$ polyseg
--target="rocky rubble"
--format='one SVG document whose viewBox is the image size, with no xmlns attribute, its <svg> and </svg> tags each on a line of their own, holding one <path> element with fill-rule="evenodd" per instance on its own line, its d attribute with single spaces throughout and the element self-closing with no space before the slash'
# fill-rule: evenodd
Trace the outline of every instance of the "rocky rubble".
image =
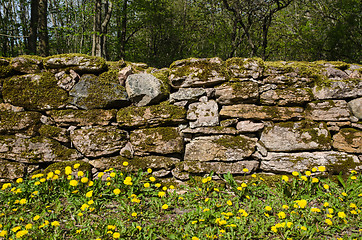
<svg viewBox="0 0 362 240">
<path fill-rule="evenodd" d="M 289 174 L 295 171 L 304 171 L 323 164 L 331 174 L 345 173 L 353 169 L 362 171 L 362 66 L 336 62 L 265 62 L 257 58 L 234 58 L 224 61 L 219 58 L 201 59 L 190 58 L 174 62 L 169 68 L 159 69 L 150 68 L 146 64 L 125 62 L 107 63 L 101 58 L 78 54 L 65 54 L 44 58 L 33 56 L 20 56 L 12 59 L 0 58 L 0 182 L 9 181 L 40 171 L 49 171 L 67 164 L 81 163 L 92 174 L 111 168 L 133 170 L 152 168 L 156 177 L 172 177 L 178 180 L 188 180 L 190 176 L 207 174 L 212 171 L 216 173 L 248 174 L 258 172 L 272 174 Z M 130 163 L 126 168 L 124 162 Z"/>
</svg>

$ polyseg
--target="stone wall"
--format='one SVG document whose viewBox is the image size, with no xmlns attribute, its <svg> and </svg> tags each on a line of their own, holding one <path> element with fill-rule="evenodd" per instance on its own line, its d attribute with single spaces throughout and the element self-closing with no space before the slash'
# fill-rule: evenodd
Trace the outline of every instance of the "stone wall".
<svg viewBox="0 0 362 240">
<path fill-rule="evenodd" d="M 157 177 L 173 177 L 179 180 L 187 180 L 192 175 L 202 175 L 211 172 L 221 173 L 244 174 L 243 169 L 248 168 L 248 174 L 256 172 L 280 174 L 306 170 L 323 164 L 331 174 L 362 169 L 362 66 L 340 62 L 265 62 L 258 58 L 249 59 L 233 58 L 223 62 L 220 58 L 202 59 L 187 59 L 174 62 L 169 68 L 155 69 L 141 63 L 115 62 L 106 62 L 102 59 L 78 54 L 47 57 L 22 56 L 11 59 L 0 58 L 0 181 L 9 181 L 35 172 L 52 170 L 77 162 L 94 174 L 109 168 L 124 169 L 123 163 L 128 162 L 127 170 L 134 170 L 152 168 Z"/>
</svg>

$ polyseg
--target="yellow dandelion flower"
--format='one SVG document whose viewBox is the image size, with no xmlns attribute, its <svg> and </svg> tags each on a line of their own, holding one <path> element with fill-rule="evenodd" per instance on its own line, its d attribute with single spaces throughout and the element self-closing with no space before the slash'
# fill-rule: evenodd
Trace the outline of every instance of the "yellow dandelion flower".
<svg viewBox="0 0 362 240">
<path fill-rule="evenodd" d="M 104 172 L 100 172 L 100 174 L 99 172 L 97 176 L 99 177 L 97 178 L 102 178 L 102 177 L 104 174 Z"/>
<path fill-rule="evenodd" d="M 137 213 L 135 212 L 134 212 L 130 215 L 133 217 L 137 217 Z"/>
<path fill-rule="evenodd" d="M 154 185 L 158 188 L 162 186 L 160 185 L 162 184 L 158 183 Z"/>
<path fill-rule="evenodd" d="M 5 230 L 1 230 L 0 233 L 0 237 L 4 237 L 9 233 Z"/>
<path fill-rule="evenodd" d="M 27 200 L 25 199 L 21 199 L 19 202 L 21 205 L 26 204 Z"/>
<path fill-rule="evenodd" d="M 350 179 L 355 180 L 358 178 L 355 176 L 351 176 Z"/>
<path fill-rule="evenodd" d="M 15 226 L 17 227 L 13 227 L 11 230 L 12 232 L 16 232 L 22 228 L 19 226 Z"/>
<path fill-rule="evenodd" d="M 199 240 L 199 238 L 194 236 L 193 238 L 192 236 L 192 240 Z"/>
<path fill-rule="evenodd" d="M 299 172 L 293 171 L 292 174 L 294 176 L 299 176 Z"/>
<path fill-rule="evenodd" d="M 172 185 L 170 185 L 169 188 L 169 189 L 173 190 L 171 189 L 175 189 L 176 188 Z"/>
<path fill-rule="evenodd" d="M 113 192 L 115 195 L 119 195 L 121 192 L 121 190 L 119 189 L 114 189 Z"/>
<path fill-rule="evenodd" d="M 89 200 L 87 203 L 90 205 L 94 204 L 94 200 Z"/>
<path fill-rule="evenodd" d="M 305 174 L 306 176 L 310 176 L 311 174 L 311 172 L 310 171 L 306 171 Z"/>
<path fill-rule="evenodd" d="M 124 163 L 123 161 L 123 166 L 126 166 L 124 167 L 128 166 L 129 163 L 126 161 Z"/>
<path fill-rule="evenodd" d="M 283 174 L 282 179 L 283 181 L 288 182 L 289 180 L 288 176 L 284 175 Z"/>
<path fill-rule="evenodd" d="M 93 181 L 89 181 L 88 184 L 89 188 L 90 187 L 94 185 L 94 182 Z"/>
<path fill-rule="evenodd" d="M 81 232 L 83 230 L 79 229 L 77 230 L 76 231 L 77 234 Z"/>
<path fill-rule="evenodd" d="M 56 226 L 54 227 L 59 226 L 60 226 L 60 225 L 59 221 L 53 221 L 52 223 L 51 221 L 51 226 Z"/>
<path fill-rule="evenodd" d="M 206 208 L 202 210 L 204 211 L 202 212 L 207 212 L 211 210 L 207 208 Z"/>
<path fill-rule="evenodd" d="M 352 208 L 358 209 L 357 208 L 356 204 L 352 203 L 350 203 L 349 207 Z"/>
<path fill-rule="evenodd" d="M 299 227 L 302 228 L 300 229 L 306 231 L 307 229 L 307 227 L 303 226 Z"/>
<path fill-rule="evenodd" d="M 334 211 L 333 208 L 328 208 L 328 212 L 331 214 L 333 214 Z"/>
<path fill-rule="evenodd" d="M 22 230 L 16 233 L 16 238 L 21 238 L 25 235 L 29 233 L 28 232 L 27 230 Z"/>
<path fill-rule="evenodd" d="M 347 193 L 343 192 L 342 193 L 341 192 L 342 196 L 347 196 Z"/>
<path fill-rule="evenodd" d="M 290 208 L 289 207 L 288 205 L 282 205 L 282 208 L 286 210 Z"/>
<path fill-rule="evenodd" d="M 82 203 L 81 210 L 84 211 L 88 208 L 89 208 L 89 205 L 85 203 L 83 205 Z"/>
<path fill-rule="evenodd" d="M 345 216 L 347 215 L 343 212 L 338 212 L 338 217 L 343 218 L 347 217 Z"/>
<path fill-rule="evenodd" d="M 328 225 L 332 225 L 333 223 L 331 219 L 325 219 L 325 221 Z"/>
<path fill-rule="evenodd" d="M 163 204 L 165 205 L 162 205 L 162 209 L 166 210 L 166 208 L 167 210 L 169 206 L 167 204 Z"/>
<path fill-rule="evenodd" d="M 114 173 L 113 171 L 111 174 L 110 172 L 110 177 L 114 178 L 116 175 L 115 171 Z"/>
<path fill-rule="evenodd" d="M 88 191 L 86 194 L 87 199 L 88 198 L 91 198 L 93 195 L 93 189 L 92 191 Z"/>
<path fill-rule="evenodd" d="M 271 228 L 271 232 L 272 231 L 276 233 L 278 232 L 277 227 L 276 226 L 272 226 Z"/>
<path fill-rule="evenodd" d="M 71 174 L 70 176 L 69 174 L 67 177 L 67 180 L 71 180 L 72 178 Z"/>
<path fill-rule="evenodd" d="M 152 169 L 150 168 L 148 168 L 147 171 L 150 175 L 152 173 Z"/>
<path fill-rule="evenodd" d="M 142 229 L 142 227 L 140 226 L 136 226 L 136 227 L 140 232 Z"/>
<path fill-rule="evenodd" d="M 15 181 L 18 183 L 22 183 L 23 182 L 23 178 L 19 178 Z"/>
<path fill-rule="evenodd" d="M 73 167 L 75 168 L 73 169 L 78 169 L 80 166 L 80 164 L 78 163 L 76 165 L 75 163 Z"/>
<path fill-rule="evenodd" d="M 148 179 L 152 182 L 156 181 L 156 179 L 152 176 Z"/>
<path fill-rule="evenodd" d="M 307 181 L 309 179 L 305 176 L 301 176 L 300 179 L 304 181 Z"/>
<path fill-rule="evenodd" d="M 255 174 L 250 175 L 254 178 L 256 178 L 258 176 Z"/>
<path fill-rule="evenodd" d="M 272 207 L 268 206 L 267 205 L 264 209 L 267 211 L 271 211 L 272 209 Z"/>
<path fill-rule="evenodd" d="M 245 173 L 249 172 L 249 169 L 245 168 L 241 171 L 243 171 Z"/>
<path fill-rule="evenodd" d="M 68 167 L 65 167 L 65 174 L 68 175 L 72 174 L 72 168 L 70 166 L 66 166 Z"/>
<path fill-rule="evenodd" d="M 158 192 L 158 196 L 160 197 L 164 197 L 166 193 L 162 191 L 160 192 Z"/>
<path fill-rule="evenodd" d="M 326 171 L 326 170 L 325 166 L 319 166 L 318 169 L 318 171 L 322 172 Z"/>
<path fill-rule="evenodd" d="M 54 175 L 52 179 L 54 180 L 58 180 L 59 179 L 59 175 Z"/>
<path fill-rule="evenodd" d="M 233 205 L 232 201 L 228 200 L 227 203 L 227 205 L 232 206 Z"/>
<path fill-rule="evenodd" d="M 292 228 L 290 227 L 294 224 L 291 222 L 287 222 L 287 227 L 290 228 Z"/>
<path fill-rule="evenodd" d="M 58 170 L 56 170 L 53 172 L 57 175 L 60 175 L 61 171 L 57 169 Z"/>
<path fill-rule="evenodd" d="M 329 205 L 328 201 L 327 203 L 326 201 L 323 205 L 324 207 L 328 207 Z"/>
<path fill-rule="evenodd" d="M 82 177 L 81 180 L 82 183 L 87 183 L 89 179 L 86 177 Z"/>
<path fill-rule="evenodd" d="M 114 225 L 108 225 L 107 228 L 109 230 L 115 230 L 116 228 L 116 226 Z"/>
<path fill-rule="evenodd" d="M 318 208 L 312 207 L 311 210 L 311 212 L 320 212 L 322 211 Z"/>
<path fill-rule="evenodd" d="M 324 189 L 328 190 L 329 189 L 329 185 L 325 184 L 323 185 Z"/>
<path fill-rule="evenodd" d="M 35 216 L 34 216 L 33 220 L 36 221 L 41 218 L 39 217 L 41 216 L 37 215 Z"/>
<path fill-rule="evenodd" d="M 77 214 L 79 217 L 83 216 L 83 214 L 84 213 L 80 212 Z"/>
<path fill-rule="evenodd" d="M 124 181 L 124 184 L 127 185 L 132 185 L 132 178 L 130 177 L 126 177 Z"/>
<path fill-rule="evenodd" d="M 303 199 L 301 200 L 294 201 L 298 204 L 298 206 L 301 208 L 305 208 L 307 205 L 307 201 Z"/>
<path fill-rule="evenodd" d="M 165 186 L 161 189 L 164 191 L 168 190 L 167 189 L 167 187 Z"/>
<path fill-rule="evenodd" d="M 219 189 L 218 188 L 214 188 L 215 193 L 216 192 L 219 192 Z"/>
<path fill-rule="evenodd" d="M 312 178 L 312 183 L 318 183 L 319 181 L 319 179 L 317 178 Z"/>
<path fill-rule="evenodd" d="M 358 214 L 357 211 L 353 210 L 351 210 L 350 213 L 354 215 L 357 215 Z"/>
<path fill-rule="evenodd" d="M 316 166 L 315 168 L 314 166 L 312 169 L 312 172 L 316 172 L 317 170 Z"/>
<path fill-rule="evenodd" d="M 32 228 L 33 225 L 30 223 L 25 225 L 25 229 L 27 229 L 27 230 Z"/>
<path fill-rule="evenodd" d="M 84 172 L 82 171 L 78 171 L 77 175 L 80 177 L 84 176 Z"/>
<path fill-rule="evenodd" d="M 286 216 L 285 212 L 282 211 L 277 214 L 279 218 L 279 219 L 283 219 L 287 217 Z"/>
<path fill-rule="evenodd" d="M 69 183 L 70 185 L 75 187 L 76 186 L 78 185 L 78 181 L 76 180 L 71 180 Z"/>
</svg>

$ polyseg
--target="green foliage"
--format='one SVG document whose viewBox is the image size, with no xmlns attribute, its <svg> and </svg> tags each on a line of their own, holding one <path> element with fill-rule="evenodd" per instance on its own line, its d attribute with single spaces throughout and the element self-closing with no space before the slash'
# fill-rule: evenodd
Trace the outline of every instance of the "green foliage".
<svg viewBox="0 0 362 240">
<path fill-rule="evenodd" d="M 83 170 L 81 165 L 74 162 L 57 169 L 34 175 L 27 179 L 18 179 L 13 183 L 2 183 L 0 190 L 0 238 L 11 239 L 119 239 L 284 239 L 358 239 L 362 230 L 361 212 L 362 202 L 362 176 L 354 171 L 343 180 L 338 176 L 341 185 L 321 176 L 325 171 L 324 167 L 318 167 L 304 173 L 293 172 L 293 176 L 275 176 L 275 188 L 268 185 L 266 179 L 254 174 L 236 179 L 230 174 L 226 174 L 222 177 L 212 174 L 202 177 L 195 177 L 186 185 L 175 186 L 163 183 L 152 176 L 152 169 L 132 173 L 125 171 L 120 172 L 111 168 L 97 174 L 94 179 Z M 128 162 L 122 162 L 125 169 L 129 168 Z M 223 183 L 211 180 L 218 177 Z M 247 174 L 249 169 L 242 170 Z"/>
</svg>

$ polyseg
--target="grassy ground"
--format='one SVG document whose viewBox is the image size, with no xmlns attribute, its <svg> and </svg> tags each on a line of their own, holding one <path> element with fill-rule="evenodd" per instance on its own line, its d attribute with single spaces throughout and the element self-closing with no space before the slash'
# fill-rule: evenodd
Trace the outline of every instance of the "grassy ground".
<svg viewBox="0 0 362 240">
<path fill-rule="evenodd" d="M 111 169 L 99 174 L 110 174 L 106 181 L 96 179 L 92 181 L 76 165 L 48 173 L 35 175 L 28 179 L 19 179 L 14 183 L 3 184 L 0 191 L 0 239 L 153 239 L 330 239 L 361 239 L 362 233 L 361 209 L 362 205 L 362 176 L 353 171 L 347 178 L 338 177 L 337 183 L 319 176 L 328 170 L 323 167 L 315 168 L 303 173 L 294 172 L 292 176 L 281 176 L 274 187 L 270 187 L 263 178 L 253 175 L 244 181 L 237 181 L 229 174 L 222 176 L 222 184 L 213 181 L 211 176 L 194 179 L 190 185 L 177 186 L 161 184 L 152 174 L 152 169 L 134 174 L 115 171 Z"/>
</svg>

